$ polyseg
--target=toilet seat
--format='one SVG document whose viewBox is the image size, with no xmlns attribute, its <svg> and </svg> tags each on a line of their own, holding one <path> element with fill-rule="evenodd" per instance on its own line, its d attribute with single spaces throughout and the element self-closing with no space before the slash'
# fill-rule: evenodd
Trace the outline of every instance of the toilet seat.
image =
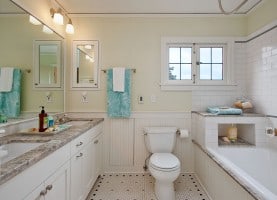
<svg viewBox="0 0 277 200">
<path fill-rule="evenodd" d="M 180 168 L 180 162 L 178 158 L 174 155 L 170 153 L 155 153 L 150 157 L 149 164 L 150 166 L 155 169 L 161 171 L 173 171 Z"/>
</svg>

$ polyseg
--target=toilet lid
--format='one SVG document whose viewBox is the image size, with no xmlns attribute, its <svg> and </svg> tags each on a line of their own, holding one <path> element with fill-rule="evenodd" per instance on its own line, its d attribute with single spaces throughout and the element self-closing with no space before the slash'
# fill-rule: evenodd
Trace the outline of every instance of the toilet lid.
<svg viewBox="0 0 277 200">
<path fill-rule="evenodd" d="M 150 157 L 150 161 L 149 161 L 152 167 L 163 170 L 173 170 L 180 167 L 180 162 L 178 158 L 174 155 L 170 153 L 155 153 Z"/>
</svg>

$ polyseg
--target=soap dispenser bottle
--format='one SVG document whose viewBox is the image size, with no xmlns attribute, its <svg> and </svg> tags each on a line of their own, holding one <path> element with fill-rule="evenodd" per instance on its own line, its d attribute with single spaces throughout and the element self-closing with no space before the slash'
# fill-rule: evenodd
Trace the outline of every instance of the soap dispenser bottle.
<svg viewBox="0 0 277 200">
<path fill-rule="evenodd" d="M 39 132 L 44 132 L 47 128 L 47 113 L 45 113 L 44 106 L 39 106 L 42 108 L 40 113 L 39 116 Z"/>
</svg>

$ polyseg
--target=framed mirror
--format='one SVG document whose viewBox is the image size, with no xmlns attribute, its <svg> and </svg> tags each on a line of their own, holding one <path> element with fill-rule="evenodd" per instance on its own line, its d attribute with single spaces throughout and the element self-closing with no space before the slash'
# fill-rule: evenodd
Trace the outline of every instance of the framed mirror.
<svg viewBox="0 0 277 200">
<path fill-rule="evenodd" d="M 37 88 L 48 88 L 46 89 L 53 88 L 61 88 L 62 84 L 62 62 L 61 41 L 43 41 L 38 40 L 34 41 L 34 87 Z"/>
<path fill-rule="evenodd" d="M 73 40 L 73 58 L 72 79 L 72 89 L 76 88 L 77 89 L 83 88 L 90 89 L 95 89 L 99 88 L 98 77 L 98 62 L 99 64 L 98 57 L 98 48 L 99 42 L 95 40 L 83 41 L 79 41 L 75 40 L 74 42 Z"/>
<path fill-rule="evenodd" d="M 0 7 L 0 25 L 1 29 L 0 34 L 0 67 L 13 67 L 21 69 L 21 86 L 20 105 L 21 115 L 17 118 L 19 120 L 37 117 L 37 113 L 40 111 L 39 106 L 44 105 L 47 112 L 50 113 L 57 113 L 64 112 L 64 92 L 63 88 L 64 86 L 63 80 L 60 87 L 44 89 L 44 88 L 34 87 L 34 52 L 33 52 L 35 40 L 48 41 L 61 41 L 61 52 L 64 53 L 64 48 L 65 40 L 55 32 L 52 34 L 47 34 L 42 31 L 44 25 L 35 25 L 29 22 L 29 13 L 19 7 L 9 0 L 1 0 Z M 51 94 L 51 101 L 47 98 L 49 90 Z M 12 123 L 17 119 L 8 119 L 8 123 Z M 64 79 L 64 75 L 62 73 L 62 79 Z M 64 56 L 62 55 L 62 59 L 64 60 Z"/>
</svg>

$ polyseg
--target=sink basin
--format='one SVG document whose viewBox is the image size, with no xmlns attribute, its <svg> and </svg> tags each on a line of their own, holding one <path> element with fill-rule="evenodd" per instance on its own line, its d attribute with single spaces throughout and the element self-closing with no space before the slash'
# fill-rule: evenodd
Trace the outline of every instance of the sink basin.
<svg viewBox="0 0 277 200">
<path fill-rule="evenodd" d="M 4 163 L 9 161 L 31 150 L 43 144 L 44 143 L 24 143 L 20 143 L 16 142 L 14 143 L 10 143 L 1 145 L 0 148 L 0 159 L 1 163 Z"/>
<path fill-rule="evenodd" d="M 67 124 L 65 125 L 79 126 L 83 125 L 91 121 L 87 120 L 82 120 L 76 121 L 78 120 L 74 121 L 70 121 L 64 124 Z"/>
</svg>

